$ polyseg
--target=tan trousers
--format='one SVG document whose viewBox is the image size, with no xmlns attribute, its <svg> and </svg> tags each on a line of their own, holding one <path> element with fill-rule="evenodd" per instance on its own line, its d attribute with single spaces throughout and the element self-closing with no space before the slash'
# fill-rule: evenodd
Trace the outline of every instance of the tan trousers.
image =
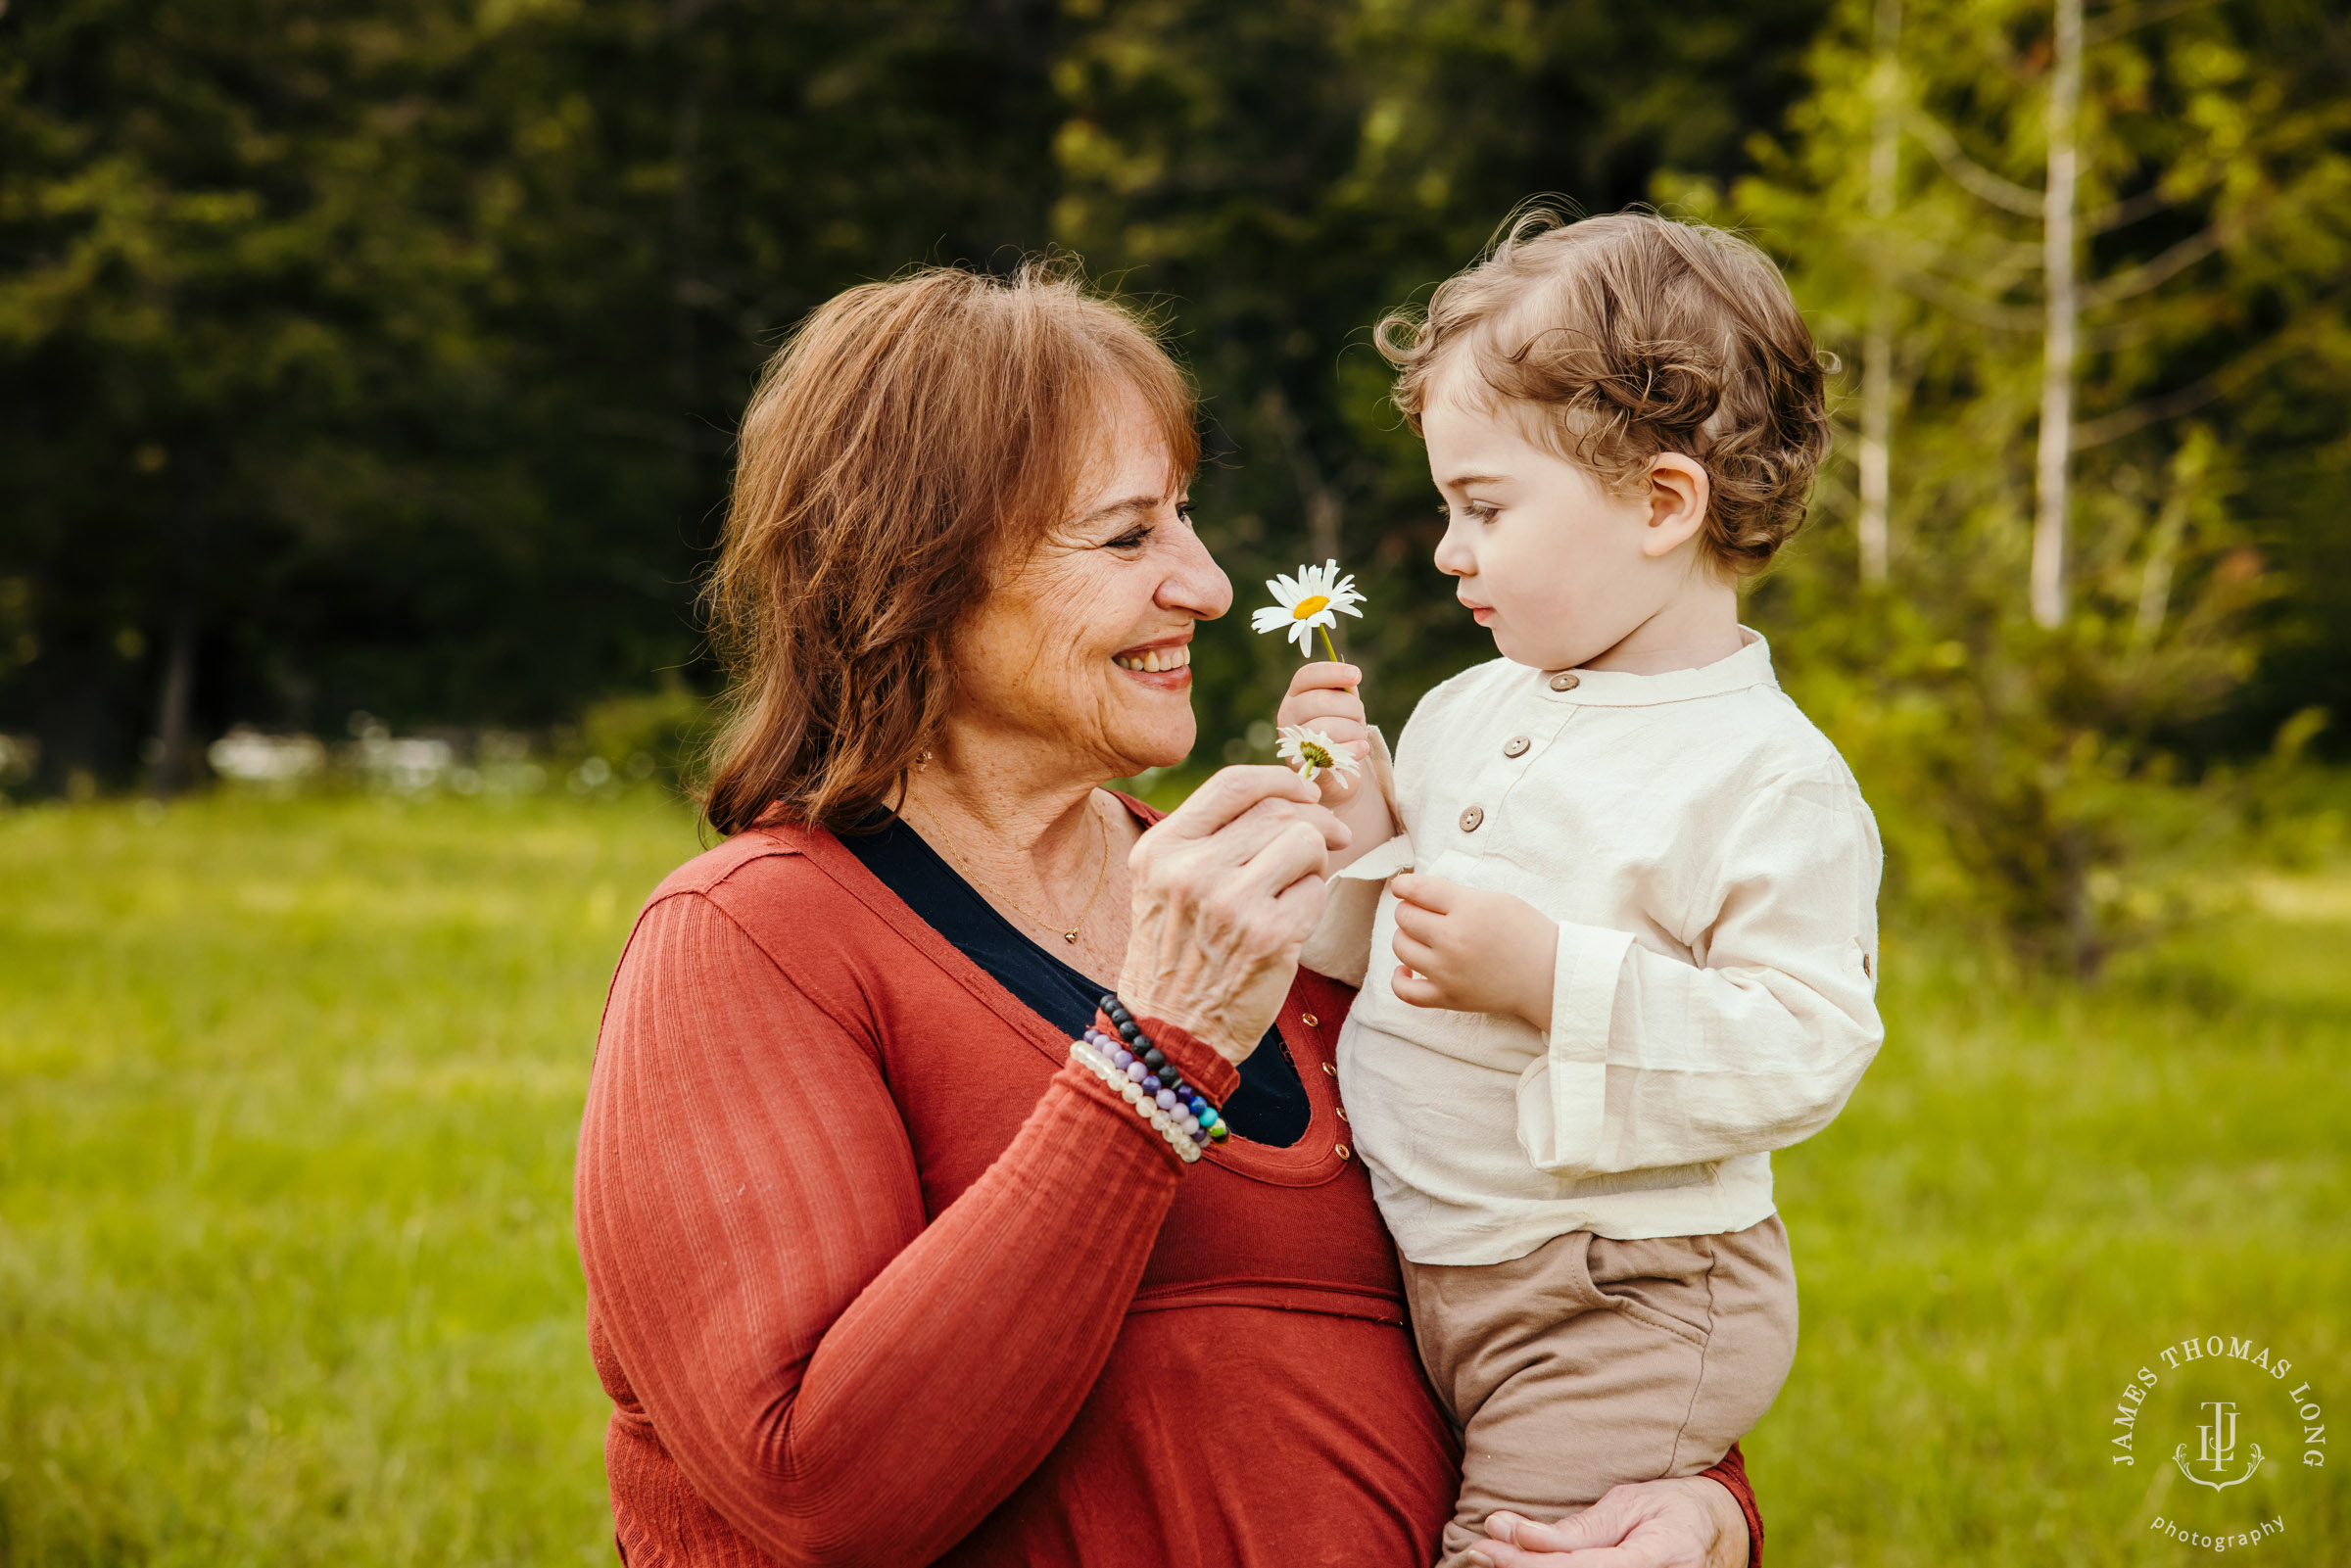
<svg viewBox="0 0 2351 1568">
<path fill-rule="evenodd" d="M 1582 1231 L 1561 1235 L 1524 1258 L 1493 1265 L 1452 1266 L 1402 1262 L 1409 1303 L 1422 1362 L 1463 1435 L 1463 1480 L 1455 1517 L 1445 1530 L 1443 1563 L 1452 1568 L 1484 1534 L 1484 1516 L 1503 1507 L 1545 1522 L 1580 1511 L 1616 1484 L 1698 1473 L 1711 1465 L 1767 1411 L 1790 1368 L 1797 1340 L 1797 1294 L 1786 1230 L 1776 1214 L 1744 1232 L 1616 1242 Z"/>
</svg>

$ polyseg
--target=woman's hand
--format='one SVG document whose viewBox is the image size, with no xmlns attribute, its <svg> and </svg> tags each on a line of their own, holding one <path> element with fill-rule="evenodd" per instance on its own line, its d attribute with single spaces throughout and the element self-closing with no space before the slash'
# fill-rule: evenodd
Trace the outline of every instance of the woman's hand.
<svg viewBox="0 0 2351 1568">
<path fill-rule="evenodd" d="M 1518 1017 L 1546 1035 L 1550 1030 L 1559 931 L 1557 925 L 1525 901 L 1508 893 L 1471 889 L 1432 876 L 1405 873 L 1391 884 L 1399 900 L 1393 950 L 1401 966 L 1391 980 L 1396 997 L 1413 1006 Z"/>
<path fill-rule="evenodd" d="M 1490 1540 L 1477 1544 L 1468 1554 L 1497 1568 L 1747 1568 L 1750 1544 L 1746 1516 L 1727 1488 L 1702 1475 L 1617 1486 L 1588 1510 L 1553 1525 L 1541 1525 L 1508 1512 L 1496 1512 L 1485 1521 Z"/>
<path fill-rule="evenodd" d="M 1118 983 L 1121 998 L 1133 1014 L 1177 1023 L 1237 1065 L 1249 1055 L 1272 1022 L 1289 988 L 1299 951 L 1325 903 L 1325 855 L 1349 842 L 1348 830 L 1319 801 L 1317 788 L 1283 766 L 1240 766 L 1221 770 L 1176 810 L 1142 835 L 1128 856 L 1132 901 L 1128 947 Z"/>
</svg>

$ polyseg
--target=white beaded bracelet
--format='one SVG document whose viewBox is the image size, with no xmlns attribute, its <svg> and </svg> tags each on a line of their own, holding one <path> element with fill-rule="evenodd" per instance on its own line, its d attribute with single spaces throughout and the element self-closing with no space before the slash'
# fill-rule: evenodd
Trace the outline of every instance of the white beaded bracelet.
<svg viewBox="0 0 2351 1568">
<path fill-rule="evenodd" d="M 1070 1058 L 1090 1070 L 1148 1119 L 1185 1164 L 1197 1163 L 1203 1154 L 1199 1144 L 1180 1127 L 1134 1082 L 1106 1057 L 1082 1040 L 1072 1040 Z"/>
</svg>

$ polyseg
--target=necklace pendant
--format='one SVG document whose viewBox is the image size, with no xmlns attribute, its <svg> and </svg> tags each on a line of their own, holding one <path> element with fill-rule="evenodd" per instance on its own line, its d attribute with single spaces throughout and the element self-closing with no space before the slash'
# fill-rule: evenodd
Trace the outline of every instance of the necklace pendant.
<svg viewBox="0 0 2351 1568">
<path fill-rule="evenodd" d="M 1077 929 L 1073 928 L 1062 933 L 1066 942 L 1074 945 L 1077 941 L 1080 933 Z"/>
</svg>

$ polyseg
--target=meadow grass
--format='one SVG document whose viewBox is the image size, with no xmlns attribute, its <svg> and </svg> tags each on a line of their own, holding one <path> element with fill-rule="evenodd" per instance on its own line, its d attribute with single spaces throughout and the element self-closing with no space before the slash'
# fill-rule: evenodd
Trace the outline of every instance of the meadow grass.
<svg viewBox="0 0 2351 1568">
<path fill-rule="evenodd" d="M 211 798 L 142 817 L 126 804 L 0 815 L 0 1564 L 610 1563 L 599 1447 L 604 1405 L 587 1362 L 568 1211 L 572 1142 L 605 979 L 639 899 L 696 844 L 689 816 L 660 802 Z M 2208 1554 L 2145 1533 L 2156 1513 L 2284 1514 L 2287 1534 L 2251 1549 L 2262 1562 L 2351 1562 L 2343 1469 L 2307 1470 L 2281 1422 L 2260 1434 L 2278 1462 L 2228 1498 L 2185 1486 L 2166 1457 L 2193 1429 L 2148 1433 L 2132 1468 L 2109 1463 L 2112 1407 L 2131 1373 L 2186 1336 L 2253 1336 L 2290 1357 L 2329 1404 L 2345 1400 L 2351 1271 L 2351 876 L 2248 882 L 2245 909 L 2121 963 L 2095 990 L 2024 987 L 1957 948 L 1891 940 L 1885 961 L 1892 1043 L 1840 1121 L 1778 1162 L 1804 1295 L 1804 1338 L 1793 1381 L 1749 1448 L 1781 1565 L 2140 1564 Z"/>
</svg>

